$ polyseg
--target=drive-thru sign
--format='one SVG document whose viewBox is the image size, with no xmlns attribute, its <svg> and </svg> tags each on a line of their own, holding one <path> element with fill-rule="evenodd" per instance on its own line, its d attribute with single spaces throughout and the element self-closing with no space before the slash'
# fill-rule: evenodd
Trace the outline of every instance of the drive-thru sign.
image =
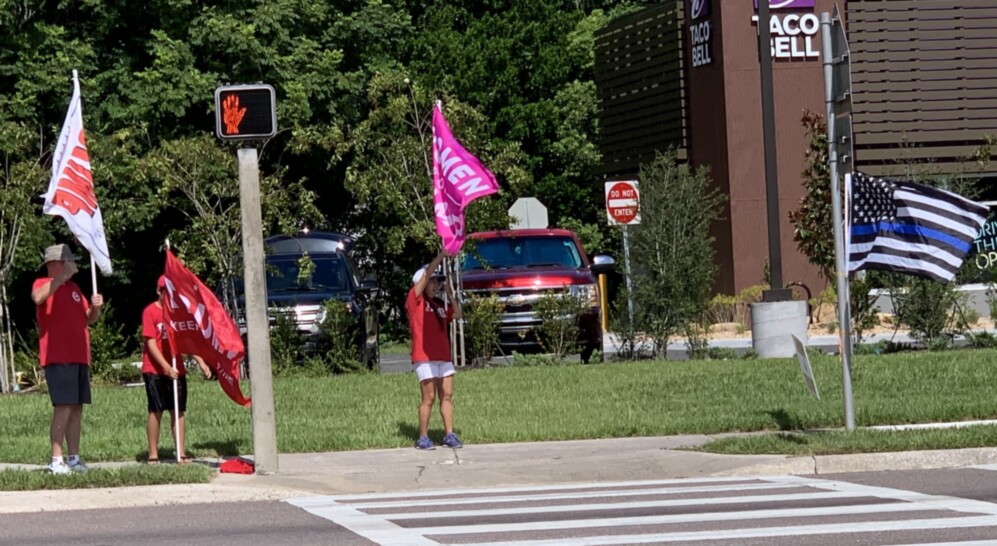
<svg viewBox="0 0 997 546">
<path fill-rule="evenodd" d="M 609 222 L 612 226 L 618 224 L 627 225 L 640 224 L 638 181 L 614 181 L 605 183 L 606 207 Z"/>
</svg>

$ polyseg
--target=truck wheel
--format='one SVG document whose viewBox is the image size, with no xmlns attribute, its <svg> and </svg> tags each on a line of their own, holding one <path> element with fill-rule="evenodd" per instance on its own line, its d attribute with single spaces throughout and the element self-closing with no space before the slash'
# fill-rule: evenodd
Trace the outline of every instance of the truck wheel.
<svg viewBox="0 0 997 546">
<path fill-rule="evenodd" d="M 597 350 L 597 346 L 593 345 L 589 345 L 583 348 L 580 355 L 582 363 L 588 364 L 596 350 Z M 598 362 L 603 362 L 603 355 L 600 351 L 598 357 Z"/>
</svg>

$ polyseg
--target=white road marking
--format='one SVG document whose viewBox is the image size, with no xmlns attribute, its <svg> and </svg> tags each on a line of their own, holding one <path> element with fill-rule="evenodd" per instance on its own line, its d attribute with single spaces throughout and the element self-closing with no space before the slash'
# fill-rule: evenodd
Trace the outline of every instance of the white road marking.
<svg viewBox="0 0 997 546">
<path fill-rule="evenodd" d="M 474 546 L 607 546 L 629 544 L 645 544 L 705 540 L 717 541 L 750 538 L 762 538 L 876 532 L 933 529 L 950 529 L 992 526 L 997 525 L 997 517 L 989 516 L 980 517 L 909 520 L 905 521 L 867 522 L 784 527 L 668 533 L 587 537 L 577 537 L 564 539 L 474 543 Z"/>
<path fill-rule="evenodd" d="M 734 497 L 724 497 L 617 503 L 581 504 L 558 505 L 474 510 L 463 510 L 427 512 L 382 513 L 378 516 L 395 521 L 434 518 L 449 518 L 547 513 L 560 513 L 602 510 L 611 510 L 718 505 L 730 504 L 775 502 L 780 501 L 798 501 L 832 499 L 868 496 L 864 494 L 855 494 L 844 492 L 816 492 L 779 495 L 765 495 Z"/>
<path fill-rule="evenodd" d="M 789 484 L 803 485 L 833 491 L 858 495 L 884 498 L 916 503 L 928 508 L 950 510 L 960 512 L 979 513 L 997 516 L 997 504 L 957 497 L 938 495 L 931 495 L 911 491 L 864 485 L 840 481 L 793 476 L 771 477 L 771 480 Z"/>
<path fill-rule="evenodd" d="M 602 546 L 708 540 L 718 541 L 755 538 L 868 533 L 983 527 L 997 527 L 997 504 L 954 497 L 800 476 L 775 476 L 739 479 L 716 478 L 558 485 L 551 486 L 437 491 L 339 496 L 322 496 L 292 499 L 286 502 L 324 518 L 382 546 L 424 546 L 441 544 L 426 537 L 494 533 L 500 540 L 503 533 L 558 530 L 568 532 L 577 528 L 579 535 L 562 538 L 475 543 L 475 546 Z M 462 525 L 455 525 L 456 518 L 585 512 L 627 509 L 712 506 L 787 501 L 869 497 L 899 502 L 812 507 L 620 517 L 600 517 L 583 519 Z M 901 514 L 931 510 L 949 512 L 949 517 L 777 526 L 754 528 L 667 532 L 647 534 L 584 536 L 585 529 L 628 526 L 680 524 L 696 522 L 732 522 L 765 519 L 783 519 L 789 522 L 799 518 L 889 513 Z M 700 493 L 711 496 L 684 499 L 564 505 L 557 501 L 611 497 Z M 403 528 L 395 522 L 439 518 L 450 520 L 448 525 L 416 528 Z M 487 503 L 492 506 L 525 501 L 553 502 L 548 506 L 478 508 Z M 932 546 L 981 546 L 995 541 L 937 543 Z M 805 487 L 813 492 L 779 495 L 780 488 Z M 366 514 L 363 509 L 399 509 L 395 514 Z M 441 507 L 431 512 L 405 512 L 406 508 L 428 506 Z M 729 491 L 759 492 L 739 497 L 722 496 Z M 997 465 L 984 465 L 988 470 L 997 470 Z"/>
<path fill-rule="evenodd" d="M 378 516 L 368 515 L 349 506 L 326 502 L 320 504 L 309 498 L 303 499 L 290 499 L 285 502 L 303 509 L 312 514 L 330 521 L 381 546 L 439 546 L 440 543 L 426 538 L 420 534 L 398 526 Z"/>
<path fill-rule="evenodd" d="M 775 518 L 796 518 L 862 514 L 873 513 L 898 513 L 924 510 L 924 508 L 910 503 L 893 503 L 889 504 L 839 506 L 829 507 L 762 510 L 739 512 L 725 512 L 629 517 L 533 522 L 501 524 L 457 525 L 435 527 L 409 528 L 424 536 L 472 534 L 591 528 L 603 528 L 625 526 L 678 524 L 696 522 L 732 521 Z"/>
<path fill-rule="evenodd" d="M 442 490 L 386 493 L 374 493 L 351 495 L 340 495 L 323 497 L 340 502 L 358 502 L 366 500 L 377 499 L 384 501 L 391 499 L 410 499 L 428 497 L 440 497 L 450 495 L 460 495 L 483 494 L 493 495 L 497 493 L 528 493 L 550 491 L 568 491 L 598 488 L 608 490 L 615 488 L 663 486 L 668 485 L 687 485 L 691 483 L 743 483 L 748 484 L 752 483 L 765 482 L 766 478 L 746 477 L 704 477 L 702 478 L 688 478 L 656 480 L 609 482 L 586 483 L 580 484 L 575 483 L 559 485 L 505 487 L 487 488 L 477 488 Z"/>
<path fill-rule="evenodd" d="M 534 494 L 526 495 L 505 495 L 479 498 L 457 497 L 443 499 L 390 501 L 386 502 L 349 503 L 356 508 L 361 510 L 417 506 L 438 506 L 480 504 L 493 504 L 518 502 L 564 500 L 590 498 L 608 498 L 634 496 L 719 492 L 785 489 L 798 486 L 770 483 L 756 483 L 743 485 L 725 485 L 644 489 L 632 489 L 612 491 L 589 491 L 573 493 Z"/>
</svg>

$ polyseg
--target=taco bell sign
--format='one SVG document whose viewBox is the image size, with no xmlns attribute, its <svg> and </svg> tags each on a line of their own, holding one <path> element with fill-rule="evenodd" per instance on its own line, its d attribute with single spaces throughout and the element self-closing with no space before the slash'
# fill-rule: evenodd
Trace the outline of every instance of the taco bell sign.
<svg viewBox="0 0 997 546">
<path fill-rule="evenodd" d="M 709 17 L 710 13 L 710 0 L 688 0 L 690 18 L 691 22 L 689 27 L 690 35 L 692 64 L 693 68 L 713 63 L 712 44 L 712 21 Z"/>
<path fill-rule="evenodd" d="M 814 9 L 816 0 L 769 0 L 769 5 L 770 9 Z M 754 0 L 754 6 L 757 11 L 759 0 Z"/>
<path fill-rule="evenodd" d="M 816 43 L 817 36 L 820 31 L 820 22 L 818 16 L 812 12 L 815 7 L 815 0 L 769 0 L 769 5 L 772 10 L 784 10 L 790 13 L 776 13 L 770 14 L 770 28 L 772 57 L 779 59 L 798 59 L 807 60 L 819 58 L 819 49 Z M 754 15 L 751 20 L 757 24 L 758 16 Z M 754 5 L 757 11 L 759 0 L 755 0 Z M 809 10 L 811 13 L 799 13 L 800 10 Z"/>
<path fill-rule="evenodd" d="M 710 15 L 710 0 L 690 0 L 690 16 L 691 20 L 696 20 L 704 17 Z"/>
</svg>

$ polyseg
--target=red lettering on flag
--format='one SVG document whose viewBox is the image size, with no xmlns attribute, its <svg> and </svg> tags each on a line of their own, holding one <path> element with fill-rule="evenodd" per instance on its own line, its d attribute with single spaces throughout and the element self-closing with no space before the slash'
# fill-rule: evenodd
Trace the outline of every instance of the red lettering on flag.
<svg viewBox="0 0 997 546">
<path fill-rule="evenodd" d="M 84 131 L 81 129 L 78 135 L 79 144 L 75 146 L 71 154 L 72 159 L 68 162 L 57 182 L 57 188 L 53 198 L 55 204 L 68 210 L 74 216 L 82 210 L 92 217 L 97 209 L 97 201 L 94 189 L 92 175 L 89 169 L 89 158 L 85 143 Z"/>
</svg>

